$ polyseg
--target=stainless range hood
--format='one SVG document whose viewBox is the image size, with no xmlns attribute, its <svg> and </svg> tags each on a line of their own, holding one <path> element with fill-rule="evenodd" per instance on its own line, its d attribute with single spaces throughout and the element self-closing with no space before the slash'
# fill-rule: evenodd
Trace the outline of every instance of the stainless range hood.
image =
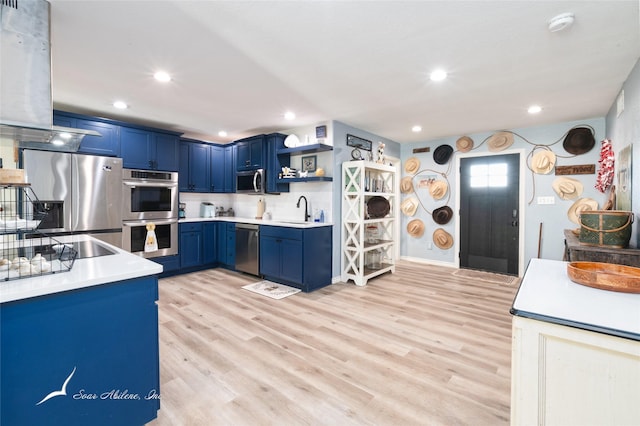
<svg viewBox="0 0 640 426">
<path fill-rule="evenodd" d="M 53 126 L 53 117 L 51 73 L 50 22 L 50 3 L 45 0 L 0 0 L 0 137 L 15 140 L 21 147 L 72 152 L 77 151 L 85 135 L 101 136 L 98 132 Z"/>
</svg>

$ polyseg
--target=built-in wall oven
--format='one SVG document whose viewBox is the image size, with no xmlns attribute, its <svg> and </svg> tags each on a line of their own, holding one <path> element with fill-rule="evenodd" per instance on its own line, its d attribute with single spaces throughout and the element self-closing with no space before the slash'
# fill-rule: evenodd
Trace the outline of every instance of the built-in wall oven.
<svg viewBox="0 0 640 426">
<path fill-rule="evenodd" d="M 123 169 L 123 249 L 147 258 L 178 254 L 178 172 L 164 172 L 128 169 Z M 147 227 L 152 222 L 155 226 L 154 230 L 159 249 L 148 253 L 144 251 L 148 231 Z"/>
</svg>

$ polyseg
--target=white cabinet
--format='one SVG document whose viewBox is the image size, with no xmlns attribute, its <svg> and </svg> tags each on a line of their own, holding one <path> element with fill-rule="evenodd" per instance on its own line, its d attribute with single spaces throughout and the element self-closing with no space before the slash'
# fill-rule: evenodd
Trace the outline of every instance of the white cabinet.
<svg viewBox="0 0 640 426">
<path fill-rule="evenodd" d="M 387 272 L 395 272 L 395 263 L 394 258 L 395 247 L 394 236 L 398 213 L 394 211 L 395 199 L 396 177 L 395 168 L 389 166 L 366 161 L 351 161 L 342 163 L 342 281 L 353 280 L 356 285 L 363 286 L 370 279 Z"/>
<path fill-rule="evenodd" d="M 537 320 L 515 316 L 513 322 L 511 425 L 640 425 L 640 405 L 637 400 L 640 389 L 640 342 L 634 340 Z"/>
</svg>

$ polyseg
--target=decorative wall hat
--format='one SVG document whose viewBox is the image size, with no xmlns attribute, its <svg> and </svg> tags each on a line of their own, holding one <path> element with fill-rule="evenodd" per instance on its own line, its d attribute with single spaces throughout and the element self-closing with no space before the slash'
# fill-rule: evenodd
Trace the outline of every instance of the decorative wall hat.
<svg viewBox="0 0 640 426">
<path fill-rule="evenodd" d="M 567 214 L 569 219 L 576 224 L 580 224 L 580 216 L 581 212 L 586 211 L 598 210 L 598 202 L 590 198 L 580 198 L 570 207 Z"/>
<path fill-rule="evenodd" d="M 595 146 L 595 137 L 594 139 L 593 129 L 585 127 L 576 127 L 569 130 L 569 131 L 563 142 L 564 149 L 569 153 L 577 155 L 583 154 L 588 152 Z"/>
<path fill-rule="evenodd" d="M 435 222 L 442 225 L 446 224 L 450 221 L 453 216 L 453 210 L 448 206 L 444 206 L 433 210 L 432 217 Z"/>
<path fill-rule="evenodd" d="M 417 210 L 418 205 L 418 201 L 415 197 L 411 197 L 406 199 L 401 203 L 401 210 L 405 215 L 410 216 L 414 216 Z"/>
<path fill-rule="evenodd" d="M 449 160 L 454 150 L 450 145 L 441 145 L 436 148 L 433 153 L 433 158 L 436 163 L 441 165 L 446 164 Z"/>
<path fill-rule="evenodd" d="M 451 248 L 453 244 L 453 237 L 448 232 L 441 228 L 439 228 L 434 231 L 433 236 L 433 241 L 436 246 L 441 249 L 445 250 Z"/>
<path fill-rule="evenodd" d="M 442 199 L 446 194 L 448 190 L 448 185 L 446 181 L 440 180 L 436 180 L 430 183 L 429 192 L 432 197 L 436 200 Z"/>
<path fill-rule="evenodd" d="M 408 159 L 407 159 L 404 166 L 405 172 L 409 174 L 413 175 L 419 171 L 420 167 L 420 162 L 417 158 L 413 157 L 412 157 Z"/>
<path fill-rule="evenodd" d="M 406 228 L 409 235 L 413 237 L 418 238 L 422 236 L 424 232 L 424 223 L 419 219 L 413 219 L 408 223 Z"/>
<path fill-rule="evenodd" d="M 562 176 L 555 179 L 553 183 L 552 182 L 552 187 L 557 194 L 561 199 L 568 200 L 572 200 L 580 197 L 583 191 L 583 184 L 578 180 L 573 178 L 567 177 Z"/>
<path fill-rule="evenodd" d="M 401 179 L 400 186 L 401 193 L 407 194 L 415 192 L 414 191 L 413 183 L 412 181 L 412 177 L 410 176 L 406 176 Z"/>
<path fill-rule="evenodd" d="M 512 145 L 514 141 L 513 134 L 510 132 L 501 131 L 503 132 L 496 132 L 488 139 L 487 143 L 489 151 L 493 152 L 497 152 L 502 151 L 506 149 Z"/>
<path fill-rule="evenodd" d="M 551 151 L 547 149 L 539 151 L 533 155 L 531 162 L 531 167 L 532 171 L 538 174 L 547 174 L 551 172 L 555 166 L 556 160 L 556 155 Z"/>
<path fill-rule="evenodd" d="M 470 137 L 466 136 L 461 136 L 456 142 L 456 149 L 460 152 L 466 153 L 473 149 L 474 145 L 474 142 Z"/>
</svg>

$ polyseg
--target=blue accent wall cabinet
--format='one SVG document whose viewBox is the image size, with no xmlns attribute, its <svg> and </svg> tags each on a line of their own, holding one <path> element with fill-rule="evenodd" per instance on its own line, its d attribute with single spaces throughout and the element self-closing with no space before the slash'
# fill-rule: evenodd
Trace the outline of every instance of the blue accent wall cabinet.
<svg viewBox="0 0 640 426">
<path fill-rule="evenodd" d="M 7 303 L 0 305 L 0 412 L 0 424 L 8 426 L 17 425 L 122 425 L 140 426 L 156 418 L 160 403 L 158 323 L 158 278 L 151 276 L 95 286 Z M 46 399 L 52 392 L 66 390 L 66 395 L 61 393 Z"/>
<path fill-rule="evenodd" d="M 296 228 L 261 225 L 260 230 L 260 273 L 267 279 L 287 285 L 298 288 L 305 292 L 309 292 L 327 285 L 331 284 L 332 258 L 332 226 L 328 226 L 308 228 Z"/>
</svg>

